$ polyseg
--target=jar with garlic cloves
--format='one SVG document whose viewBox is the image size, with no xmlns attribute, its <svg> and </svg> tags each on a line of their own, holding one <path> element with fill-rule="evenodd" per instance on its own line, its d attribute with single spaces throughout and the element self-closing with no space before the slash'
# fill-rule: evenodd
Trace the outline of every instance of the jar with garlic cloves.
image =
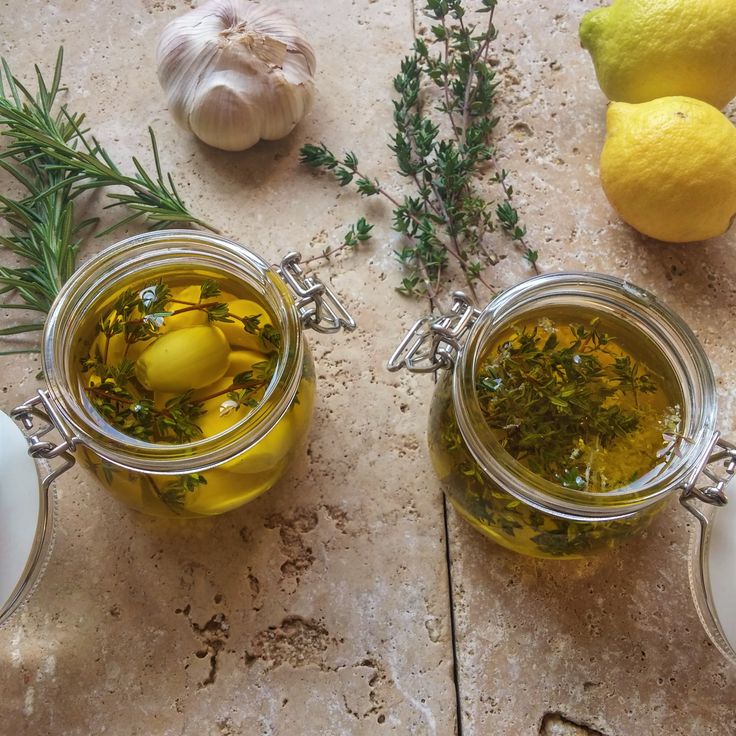
<svg viewBox="0 0 736 736">
<path fill-rule="evenodd" d="M 459 291 L 448 314 L 418 320 L 389 360 L 388 369 L 437 374 L 437 381 L 430 409 L 428 432 L 429 455 L 447 498 L 462 518 L 497 544 L 524 555 L 554 559 L 574 559 L 612 549 L 622 540 L 643 531 L 674 494 L 698 520 L 691 556 L 691 586 L 704 627 L 720 650 L 736 663 L 736 509 L 726 505 L 726 485 L 736 472 L 736 448 L 716 431 L 716 393 L 713 372 L 700 344 L 685 323 L 651 294 L 623 279 L 588 273 L 556 273 L 535 277 L 503 292 L 479 310 Z"/>
<path fill-rule="evenodd" d="M 84 264 L 62 288 L 48 315 L 42 339 L 42 361 L 46 387 L 10 414 L 24 431 L 0 413 L 4 467 L 13 467 L 14 481 L 0 487 L 0 536 L 9 548 L 0 565 L 0 621 L 11 613 L 35 584 L 51 543 L 54 511 L 52 481 L 79 460 L 108 492 L 139 511 L 163 517 L 190 518 L 223 513 L 249 502 L 273 486 L 285 472 L 308 433 L 315 396 L 315 372 L 303 331 L 333 332 L 355 329 L 354 321 L 330 288 L 315 277 L 304 273 L 296 253 L 289 254 L 273 268 L 254 252 L 232 241 L 192 231 L 171 230 L 137 236 L 111 246 Z M 27 454 L 43 462 L 45 471 L 40 476 Z"/>
</svg>

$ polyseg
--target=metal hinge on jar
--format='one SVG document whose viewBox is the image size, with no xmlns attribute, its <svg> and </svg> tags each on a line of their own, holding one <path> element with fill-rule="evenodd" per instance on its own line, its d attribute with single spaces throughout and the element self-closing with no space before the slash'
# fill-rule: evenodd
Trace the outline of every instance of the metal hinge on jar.
<svg viewBox="0 0 736 736">
<path fill-rule="evenodd" d="M 736 445 L 721 438 L 719 433 L 715 432 L 700 464 L 694 469 L 689 481 L 684 485 L 680 498 L 681 504 L 700 521 L 701 525 L 707 526 L 708 522 L 706 518 L 693 503 L 696 500 L 715 506 L 724 506 L 728 501 L 725 491 L 726 487 L 736 473 Z M 703 485 L 697 485 L 702 476 L 709 482 Z"/>
<path fill-rule="evenodd" d="M 420 319 L 413 325 L 387 363 L 387 369 L 393 372 L 404 368 L 415 373 L 431 373 L 443 368 L 452 369 L 462 339 L 480 315 L 480 310 L 476 309 L 466 295 L 460 291 L 452 292 L 453 302 L 450 313 L 437 317 L 428 316 Z"/>
<path fill-rule="evenodd" d="M 296 297 L 296 304 L 303 325 L 321 333 L 333 333 L 344 329 L 350 332 L 356 328 L 356 323 L 333 291 L 316 277 L 306 274 L 300 265 L 301 255 L 296 252 L 291 252 L 284 257 L 280 265 L 274 268 Z"/>
<path fill-rule="evenodd" d="M 49 472 L 43 479 L 41 485 L 44 491 L 48 490 L 51 483 L 75 464 L 75 459 L 72 453 L 78 441 L 67 429 L 54 407 L 48 391 L 39 390 L 37 395 L 11 411 L 10 416 L 24 428 L 29 447 L 28 452 L 31 457 L 45 461 Z M 43 438 L 55 429 L 61 436 L 62 442 L 58 444 Z M 54 468 L 51 464 L 51 460 L 61 461 Z M 41 419 L 41 425 L 35 426 L 35 419 Z"/>
</svg>

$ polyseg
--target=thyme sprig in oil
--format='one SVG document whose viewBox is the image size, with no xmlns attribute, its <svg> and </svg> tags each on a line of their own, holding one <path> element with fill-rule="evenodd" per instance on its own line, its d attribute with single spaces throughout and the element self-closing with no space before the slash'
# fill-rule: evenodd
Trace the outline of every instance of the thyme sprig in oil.
<svg viewBox="0 0 736 736">
<path fill-rule="evenodd" d="M 664 424 L 678 420 L 671 407 L 654 408 L 654 402 L 645 398 L 662 392 L 662 378 L 623 349 L 616 339 L 602 329 L 598 319 L 593 317 L 588 324 L 553 325 L 549 320 L 519 326 L 490 352 L 477 373 L 476 390 L 484 417 L 504 449 L 536 474 L 569 488 L 593 491 L 606 491 L 633 481 L 655 466 L 666 449 L 665 435 L 675 429 Z M 644 453 L 641 458 L 628 451 L 629 445 Z"/>
<path fill-rule="evenodd" d="M 121 292 L 97 323 L 96 332 L 103 339 L 95 341 L 92 351 L 81 359 L 81 371 L 89 376 L 85 391 L 92 405 L 111 426 L 137 439 L 150 442 L 170 442 L 183 443 L 199 439 L 204 435 L 198 421 L 205 413 L 204 403 L 220 397 L 224 399 L 219 409 L 222 416 L 242 408 L 252 409 L 258 405 L 258 396 L 269 384 L 275 372 L 281 340 L 280 332 L 270 324 L 262 324 L 260 314 L 240 316 L 232 313 L 227 302 L 218 299 L 222 291 L 215 280 L 204 280 L 199 289 L 199 298 L 196 302 L 175 298 L 170 287 L 160 278 L 140 289 L 128 288 Z M 134 346 L 152 342 L 159 338 L 167 318 L 198 310 L 206 315 L 208 323 L 241 323 L 244 332 L 259 337 L 264 359 L 233 376 L 228 385 L 196 397 L 191 389 L 159 401 L 137 379 L 134 361 L 128 356 Z M 115 362 L 110 361 L 111 340 L 121 335 L 125 345 L 122 358 Z"/>
</svg>

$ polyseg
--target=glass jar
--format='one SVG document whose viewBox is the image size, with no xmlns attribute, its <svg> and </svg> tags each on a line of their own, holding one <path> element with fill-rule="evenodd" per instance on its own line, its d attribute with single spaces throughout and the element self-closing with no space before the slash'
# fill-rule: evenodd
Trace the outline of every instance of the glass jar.
<svg viewBox="0 0 736 736">
<path fill-rule="evenodd" d="M 692 489 L 702 469 L 708 464 L 717 443 L 715 383 L 710 365 L 699 343 L 684 322 L 649 293 L 620 279 L 596 274 L 560 273 L 536 277 L 503 292 L 481 311 L 474 308 L 462 293 L 456 293 L 451 314 L 417 321 L 388 363 L 390 371 L 405 367 L 416 372 L 438 372 L 437 383 L 430 411 L 428 438 L 432 462 L 449 500 L 462 517 L 501 546 L 528 555 L 547 558 L 578 558 L 614 545 L 618 540 L 643 530 L 675 490 Z M 665 462 L 629 482 L 604 492 L 571 487 L 546 479 L 530 470 L 503 448 L 498 436 L 486 422 L 476 388 L 481 364 L 490 347 L 510 326 L 532 316 L 558 313 L 574 319 L 595 319 L 616 325 L 615 334 L 658 362 L 679 403 L 680 423 Z"/>
<path fill-rule="evenodd" d="M 34 585 L 46 558 L 53 527 L 52 481 L 79 460 L 106 490 L 127 504 L 145 513 L 179 518 L 198 517 L 226 512 L 250 501 L 273 486 L 284 473 L 308 432 L 315 396 L 315 370 L 302 332 L 307 327 L 324 333 L 355 329 L 355 323 L 330 288 L 301 270 L 298 253 L 288 254 L 278 267 L 272 267 L 252 251 L 232 241 L 194 231 L 172 230 L 139 235 L 111 246 L 81 266 L 61 290 L 48 315 L 42 338 L 42 365 L 47 387 L 11 414 L 23 426 L 29 454 L 48 464 L 40 483 L 40 499 L 32 508 L 24 501 L 32 492 L 14 496 L 6 487 L 0 494 L 0 505 L 8 519 L 24 517 L 24 531 L 14 544 L 14 566 L 6 572 L 0 620 L 9 614 Z M 113 342 L 124 337 L 101 332 L 104 315 L 119 315 L 121 294 L 129 292 L 143 299 L 142 284 L 158 283 L 183 287 L 193 282 L 215 281 L 233 310 L 237 299 L 257 307 L 258 314 L 242 318 L 245 349 L 236 351 L 252 361 L 239 369 L 237 379 L 222 377 L 224 388 L 196 401 L 215 400 L 210 432 L 202 430 L 183 440 L 152 441 L 149 437 L 138 438 L 114 425 L 121 406 L 133 413 L 147 410 L 143 405 L 112 396 L 108 406 L 91 398 L 111 391 L 79 361 L 95 353 L 99 360 L 114 352 Z M 202 302 L 216 309 L 217 297 L 206 303 L 201 289 L 198 303 L 179 301 L 179 313 L 195 314 L 207 336 L 219 324 L 217 340 L 229 345 L 218 359 L 233 364 L 235 352 L 224 336 L 230 328 L 228 320 L 214 321 L 202 312 Z M 260 356 L 250 338 L 265 337 L 266 324 L 271 347 L 257 398 L 240 397 L 230 389 L 247 385 L 258 366 L 252 364 Z M 169 340 L 165 379 L 177 383 L 178 375 L 192 372 L 189 348 L 172 352 Z M 163 331 L 174 311 L 149 313 L 137 323 L 158 319 L 156 330 Z M 178 417 L 164 393 L 157 416 L 173 421 Z M 234 409 L 243 413 L 237 421 L 220 423 L 218 418 Z M 124 343 L 119 355 L 130 358 L 136 345 Z M 167 340 L 159 333 L 143 346 Z M 149 359 L 147 380 L 151 380 L 153 358 Z M 102 351 L 97 341 L 104 333 L 106 342 Z M 17 587 L 6 582 L 20 577 Z M 226 368 L 218 364 L 218 378 Z M 195 411 L 193 422 L 203 421 Z"/>
</svg>

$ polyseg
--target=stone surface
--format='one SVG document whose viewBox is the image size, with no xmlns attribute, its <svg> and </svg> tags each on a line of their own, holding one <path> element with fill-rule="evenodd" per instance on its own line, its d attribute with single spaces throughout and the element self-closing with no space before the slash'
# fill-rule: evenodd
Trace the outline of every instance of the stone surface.
<svg viewBox="0 0 736 736">
<path fill-rule="evenodd" d="M 687 568 L 690 516 L 673 500 L 643 539 L 624 544 L 617 553 L 584 562 L 526 560 L 484 540 L 463 521 L 451 513 L 450 547 L 453 557 L 453 577 L 463 734 L 537 734 L 546 713 L 556 713 L 610 736 L 638 734 L 736 734 L 736 673 L 707 640 L 690 597 Z M 597 178 L 597 160 L 603 143 L 606 101 L 598 87 L 588 55 L 579 46 L 576 31 L 581 15 L 595 2 L 500 3 L 497 18 L 503 50 L 498 61 L 505 77 L 520 80 L 502 95 L 502 164 L 511 171 L 532 242 L 539 244 L 542 269 L 598 271 L 624 277 L 654 292 L 689 323 L 704 346 L 718 379 L 722 433 L 734 436 L 734 344 L 725 328 L 736 316 L 733 251 L 735 232 L 701 245 L 666 245 L 648 240 L 621 223 L 606 202 Z"/>
<path fill-rule="evenodd" d="M 319 64 L 316 108 L 289 138 L 238 155 L 216 151 L 196 143 L 170 120 L 152 67 L 156 37 L 165 23 L 190 5 L 180 0 L 80 3 L 69 0 L 0 2 L 0 50 L 17 73 L 30 82 L 33 62 L 49 70 L 59 43 L 65 46 L 70 106 L 84 110 L 98 136 L 124 165 L 132 154 L 147 159 L 147 124 L 156 128 L 164 160 L 193 210 L 273 261 L 295 246 L 308 257 L 339 243 L 346 224 L 365 212 L 377 223 L 372 246 L 318 269 L 350 303 L 361 328 L 351 335 L 309 336 L 319 379 L 317 412 L 307 451 L 277 488 L 239 511 L 194 523 L 164 522 L 129 512 L 76 469 L 57 482 L 59 521 L 55 549 L 45 577 L 29 603 L 0 633 L 0 732 L 9 734 L 224 735 L 451 734 L 458 732 L 443 501 L 424 446 L 431 379 L 385 372 L 384 361 L 425 305 L 398 297 L 389 208 L 357 197 L 297 165 L 300 145 L 323 140 L 336 150 L 353 147 L 392 191 L 400 191 L 383 135 L 390 127 L 391 78 L 416 29 L 427 25 L 410 4 L 379 0 L 284 1 L 315 46 Z M 688 591 L 686 560 L 689 520 L 674 502 L 643 538 L 625 545 L 614 555 L 584 562 L 556 563 L 523 559 L 491 544 L 448 513 L 461 734 L 736 734 L 736 675 L 705 638 Z M 498 7 L 500 90 L 499 156 L 512 175 L 518 203 L 543 270 L 578 269 L 616 273 L 652 290 L 684 317 L 704 344 L 718 376 L 722 431 L 733 436 L 736 354 L 726 327 L 736 315 L 732 234 L 698 246 L 662 246 L 639 236 L 621 223 L 605 201 L 597 180 L 597 158 L 603 141 L 605 102 L 576 34 L 579 17 L 595 2 L 518 2 Z M 36 391 L 37 360 L 16 356 L 2 364 L 2 408 L 6 411 Z M 504 287 L 529 275 L 520 258 L 508 256 L 493 278 Z M 87 244 L 86 255 L 113 240 Z"/>
<path fill-rule="evenodd" d="M 389 375 L 382 367 L 400 332 L 424 307 L 396 299 L 387 210 L 375 208 L 383 223 L 377 230 L 375 251 L 322 271 L 349 303 L 362 329 L 350 335 L 309 336 L 318 374 L 318 405 L 307 451 L 279 486 L 249 506 L 221 517 L 194 523 L 167 522 L 142 516 L 118 504 L 77 469 L 58 480 L 58 532 L 53 557 L 34 597 L 0 634 L 0 733 L 17 736 L 113 734 L 360 734 L 453 733 L 456 718 L 441 494 L 422 460 L 425 391 L 416 399 L 413 377 Z M 291 137 L 238 155 L 216 151 L 197 143 L 170 120 L 155 74 L 154 47 L 163 24 L 189 7 L 185 2 L 42 2 L 0 4 L 0 49 L 18 75 L 31 82 L 34 62 L 49 70 L 59 44 L 65 47 L 65 77 L 72 107 L 87 111 L 89 125 L 127 169 L 132 154 L 149 162 L 146 126 L 155 127 L 165 161 L 191 208 L 273 262 L 293 248 L 318 256 L 326 243 L 337 244 L 361 202 L 298 164 L 297 150 L 304 142 L 328 139 L 339 149 L 359 143 L 379 175 L 390 178 L 384 138 L 374 133 L 390 126 L 389 85 L 399 54 L 412 41 L 412 7 L 385 0 L 353 4 L 285 2 L 316 47 L 319 67 L 315 110 Z M 38 363 L 15 357 L 3 364 L 2 407 L 7 411 L 35 391 Z M 88 253 L 114 241 L 110 236 L 87 247 Z"/>
</svg>

